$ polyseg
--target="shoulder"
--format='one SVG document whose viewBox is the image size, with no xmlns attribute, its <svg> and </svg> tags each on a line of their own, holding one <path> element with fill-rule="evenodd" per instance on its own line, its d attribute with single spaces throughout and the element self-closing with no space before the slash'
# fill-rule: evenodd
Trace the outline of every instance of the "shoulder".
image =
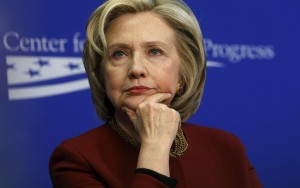
<svg viewBox="0 0 300 188">
<path fill-rule="evenodd" d="M 107 122 L 105 124 L 90 130 L 82 134 L 72 138 L 67 139 L 58 145 L 54 150 L 50 158 L 50 166 L 58 164 L 70 163 L 83 164 L 87 166 L 98 163 L 105 155 L 103 151 L 110 151 L 110 148 L 114 147 L 119 145 L 115 138 L 116 136 Z"/>
<path fill-rule="evenodd" d="M 77 136 L 67 139 L 62 142 L 62 144 L 71 145 L 84 145 L 92 143 L 99 143 L 104 142 L 109 139 L 111 139 L 112 134 L 112 130 L 108 123 L 106 123 L 104 124 L 99 126 L 81 134 Z"/>
<path fill-rule="evenodd" d="M 188 123 L 183 123 L 182 125 L 182 129 L 188 134 L 192 134 L 203 135 L 211 137 L 215 137 L 227 138 L 232 139 L 234 137 L 236 138 L 232 133 L 222 130 L 215 128 L 205 126 L 201 125 L 199 125 Z"/>
<path fill-rule="evenodd" d="M 223 130 L 218 129 L 205 126 L 192 124 L 188 123 L 183 123 L 182 128 L 189 142 L 194 143 L 201 144 L 205 143 L 205 145 L 210 147 L 213 148 L 225 148 L 234 150 L 238 150 L 244 152 L 244 147 L 242 143 L 238 137 L 231 133 Z"/>
<path fill-rule="evenodd" d="M 96 148 L 101 148 L 105 147 L 108 143 L 113 144 L 113 137 L 115 136 L 112 131 L 111 127 L 106 123 L 104 124 L 99 126 L 79 135 L 65 140 L 57 146 L 55 150 L 54 149 L 54 153 L 58 153 L 68 151 L 72 151 L 82 155 L 90 154 L 99 150 Z"/>
</svg>

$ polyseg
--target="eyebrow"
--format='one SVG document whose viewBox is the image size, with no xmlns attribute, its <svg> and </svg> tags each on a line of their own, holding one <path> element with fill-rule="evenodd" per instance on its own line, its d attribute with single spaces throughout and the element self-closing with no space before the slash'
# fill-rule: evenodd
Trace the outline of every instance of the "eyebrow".
<svg viewBox="0 0 300 188">
<path fill-rule="evenodd" d="M 145 46 L 143 45 L 148 46 L 163 46 L 164 48 L 168 48 L 168 45 L 166 43 L 159 41 L 148 41 L 150 42 L 146 42 L 142 45 Z"/>
<path fill-rule="evenodd" d="M 108 51 L 109 50 L 113 48 L 120 48 L 118 47 L 125 48 L 129 48 L 130 46 L 128 44 L 124 43 L 114 43 L 111 45 L 107 46 Z"/>
<path fill-rule="evenodd" d="M 143 42 L 142 46 L 144 47 L 155 46 L 161 46 L 167 49 L 168 49 L 168 45 L 166 43 L 159 41 L 146 41 L 148 42 Z M 119 48 L 117 47 L 124 48 L 130 48 L 130 45 L 126 44 L 128 43 L 117 42 L 115 43 L 114 43 L 110 45 L 106 48 L 108 48 L 108 50 L 114 48 Z"/>
</svg>

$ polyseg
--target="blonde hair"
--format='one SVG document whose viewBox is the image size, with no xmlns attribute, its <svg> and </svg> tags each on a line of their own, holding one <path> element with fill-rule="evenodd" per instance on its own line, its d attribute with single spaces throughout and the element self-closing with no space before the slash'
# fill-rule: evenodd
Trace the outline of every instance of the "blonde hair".
<svg viewBox="0 0 300 188">
<path fill-rule="evenodd" d="M 133 14 L 146 11 L 151 12 L 157 15 L 163 20 L 174 30 L 177 48 L 180 59 L 180 82 L 183 87 L 183 94 L 175 94 L 171 107 L 179 112 L 183 121 L 187 120 L 191 115 L 195 113 L 200 104 L 202 98 L 206 72 L 206 59 L 202 34 L 197 20 L 190 8 L 182 0 L 108 0 L 95 10 L 89 20 L 87 27 L 87 38 L 83 55 L 83 60 L 91 88 L 92 99 L 98 115 L 103 120 L 110 120 L 114 114 L 114 108 L 106 95 L 103 74 L 102 64 L 103 58 L 106 54 L 106 49 L 107 45 L 105 35 L 108 28 L 113 20 L 125 14 Z"/>
</svg>

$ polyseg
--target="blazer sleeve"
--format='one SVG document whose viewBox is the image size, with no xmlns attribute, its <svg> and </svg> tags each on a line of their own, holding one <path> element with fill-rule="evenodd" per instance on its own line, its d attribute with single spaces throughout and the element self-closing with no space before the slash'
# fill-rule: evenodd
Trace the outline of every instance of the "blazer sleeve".
<svg viewBox="0 0 300 188">
<path fill-rule="evenodd" d="M 248 165 L 248 169 L 251 183 L 251 187 L 254 188 L 262 188 L 262 185 L 257 175 L 256 176 L 256 172 L 254 168 L 251 164 L 247 158 Z"/>
<path fill-rule="evenodd" d="M 53 188 L 105 188 L 109 187 L 106 180 L 100 175 L 95 173 L 95 172 L 89 164 L 81 154 L 71 147 L 65 144 L 60 144 L 54 151 L 50 159 L 49 166 L 50 175 L 53 186 Z M 136 173 L 132 172 L 134 173 L 132 183 L 131 185 L 122 185 L 122 181 L 118 183 L 123 187 L 134 188 L 141 188 L 139 187 L 148 188 L 169 188 L 168 184 L 166 184 L 155 177 L 146 173 Z M 114 180 L 117 182 L 119 180 Z"/>
<path fill-rule="evenodd" d="M 256 173 L 256 171 L 252 164 L 250 162 L 247 156 L 245 147 L 238 137 L 230 133 L 233 138 L 237 144 L 240 149 L 239 150 L 242 155 L 245 162 L 245 165 L 247 168 L 251 186 L 249 187 L 254 188 L 262 188 L 262 185 Z"/>
<path fill-rule="evenodd" d="M 79 153 L 75 151 L 67 145 L 62 144 L 56 148 L 53 153 L 50 159 L 49 166 L 51 180 L 54 188 L 83 188 L 87 187 L 92 188 L 104 188 L 105 186 L 95 175 L 87 162 Z"/>
</svg>

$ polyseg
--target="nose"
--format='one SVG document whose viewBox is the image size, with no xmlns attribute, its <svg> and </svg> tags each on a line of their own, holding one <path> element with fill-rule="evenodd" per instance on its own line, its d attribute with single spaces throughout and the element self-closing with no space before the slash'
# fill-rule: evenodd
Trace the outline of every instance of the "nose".
<svg viewBox="0 0 300 188">
<path fill-rule="evenodd" d="M 133 55 L 129 66 L 128 75 L 130 79 L 135 79 L 142 78 L 146 77 L 147 73 L 146 64 L 145 60 L 141 54 L 137 53 L 133 54 Z"/>
</svg>

